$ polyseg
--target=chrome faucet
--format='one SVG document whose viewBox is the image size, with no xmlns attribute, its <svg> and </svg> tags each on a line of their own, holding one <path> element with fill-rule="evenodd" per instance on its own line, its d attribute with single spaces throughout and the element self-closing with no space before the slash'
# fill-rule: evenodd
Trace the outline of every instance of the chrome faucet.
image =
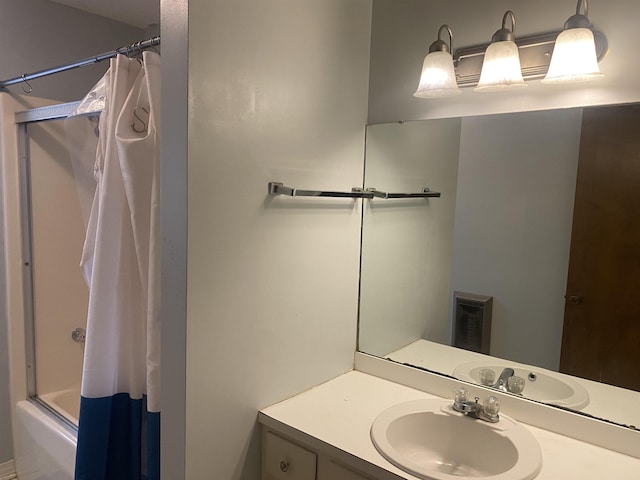
<svg viewBox="0 0 640 480">
<path fill-rule="evenodd" d="M 496 383 L 492 386 L 502 391 L 509 392 L 508 385 L 508 378 L 514 376 L 515 372 L 513 368 L 504 368 L 499 377 Z"/>
<path fill-rule="evenodd" d="M 513 368 L 508 367 L 503 369 L 499 376 L 498 380 L 494 382 L 496 373 L 490 368 L 481 369 L 479 372 L 479 378 L 482 385 L 500 390 L 506 392 L 517 394 L 521 394 L 525 386 L 525 381 L 522 377 L 516 376 Z"/>
<path fill-rule="evenodd" d="M 462 413 L 474 419 L 478 419 L 492 423 L 497 423 L 499 420 L 499 412 L 500 406 L 499 401 L 496 397 L 490 396 L 486 398 L 483 404 L 479 403 L 479 397 L 475 397 L 473 401 L 468 399 L 469 392 L 463 387 L 454 390 L 454 401 L 452 407 L 455 411 Z"/>
</svg>

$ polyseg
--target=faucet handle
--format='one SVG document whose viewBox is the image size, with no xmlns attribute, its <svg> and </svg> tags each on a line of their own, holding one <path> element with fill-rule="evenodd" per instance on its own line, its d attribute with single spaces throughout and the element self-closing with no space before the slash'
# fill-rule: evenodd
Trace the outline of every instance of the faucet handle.
<svg viewBox="0 0 640 480">
<path fill-rule="evenodd" d="M 485 386 L 492 386 L 495 384 L 495 380 L 496 374 L 492 369 L 487 368 L 483 368 L 478 372 L 480 383 Z"/>
<path fill-rule="evenodd" d="M 497 397 L 492 396 L 488 396 L 483 403 L 483 407 L 485 414 L 491 417 L 497 417 L 500 410 L 500 402 Z"/>
<path fill-rule="evenodd" d="M 507 381 L 507 388 L 509 392 L 516 394 L 521 394 L 525 386 L 525 382 L 524 378 L 515 375 L 508 378 Z"/>
<path fill-rule="evenodd" d="M 454 404 L 459 405 L 463 403 L 468 401 L 469 393 L 467 389 L 462 386 L 458 387 L 453 390 L 453 396 Z"/>
</svg>

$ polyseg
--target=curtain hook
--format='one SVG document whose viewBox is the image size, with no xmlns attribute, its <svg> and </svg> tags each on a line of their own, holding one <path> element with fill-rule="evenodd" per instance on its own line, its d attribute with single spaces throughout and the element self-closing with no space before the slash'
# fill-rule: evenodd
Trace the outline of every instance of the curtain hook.
<svg viewBox="0 0 640 480">
<path fill-rule="evenodd" d="M 33 89 L 31 85 L 29 83 L 26 78 L 26 74 L 21 75 L 23 82 L 27 85 L 29 89 L 27 91 L 24 86 L 23 84 L 21 87 L 22 89 L 25 94 L 29 94 L 32 93 Z"/>
<path fill-rule="evenodd" d="M 144 119 L 140 117 L 138 113 L 138 109 L 140 109 L 146 114 L 148 119 L 149 112 L 146 108 L 142 107 L 136 107 L 133 111 L 134 120 L 131 124 L 131 127 L 135 133 L 143 133 L 147 131 L 147 124 Z M 142 128 L 137 128 L 136 123 L 136 119 L 141 125 L 142 123 Z"/>
<path fill-rule="evenodd" d="M 125 48 L 125 50 L 124 54 L 129 58 L 131 58 L 135 52 L 134 49 L 133 45 L 127 45 Z"/>
</svg>

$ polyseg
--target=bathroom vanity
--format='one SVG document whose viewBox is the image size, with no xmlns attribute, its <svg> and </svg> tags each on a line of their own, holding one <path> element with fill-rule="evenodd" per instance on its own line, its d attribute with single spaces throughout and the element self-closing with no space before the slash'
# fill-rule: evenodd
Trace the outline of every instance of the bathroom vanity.
<svg viewBox="0 0 640 480">
<path fill-rule="evenodd" d="M 370 437 L 371 426 L 380 413 L 395 405 L 412 400 L 443 398 L 432 394 L 362 372 L 354 370 L 303 393 L 260 411 L 258 420 L 262 425 L 262 480 L 378 480 L 419 479 L 386 460 L 376 449 Z M 540 428 L 525 423 L 526 428 L 538 442 L 542 455 L 542 467 L 535 479 L 540 480 L 579 479 L 584 480 L 610 478 L 631 479 L 640 476 L 640 459 Z M 527 415 L 505 397 L 502 411 L 524 424 L 522 417 Z M 636 438 L 630 447 L 640 453 L 640 438 Z M 539 415 L 543 415 L 549 407 L 540 405 Z M 479 396 L 489 394 L 478 387 Z M 460 383 L 447 379 L 442 379 L 446 383 Z M 487 451 L 486 455 L 491 456 L 493 452 Z"/>
<path fill-rule="evenodd" d="M 575 360 L 567 361 L 565 309 L 578 308 L 582 297 L 567 290 L 573 219 L 577 205 L 581 152 L 594 150 L 588 139 L 599 137 L 592 132 L 607 132 L 610 115 L 622 115 L 621 125 L 634 125 L 625 116 L 638 114 L 636 106 L 568 109 L 368 125 L 364 190 L 384 185 L 384 191 L 410 192 L 427 185 L 442 193 L 441 197 L 386 204 L 373 197 L 363 207 L 358 349 L 355 370 L 260 412 L 259 421 L 263 426 L 263 480 L 455 479 L 482 478 L 494 480 L 640 479 L 639 393 L 632 380 L 637 372 L 625 376 L 612 367 L 605 376 L 579 374 L 582 366 L 599 363 L 591 354 L 599 350 L 577 336 L 568 344 L 576 345 Z M 376 421 L 387 412 L 408 402 L 430 399 L 445 406 L 453 404 L 452 391 L 464 383 L 470 391 L 470 409 L 474 399 L 495 395 L 501 403 L 501 416 L 509 417 L 535 439 L 530 449 L 507 444 L 503 449 L 489 429 L 477 429 L 473 419 L 466 423 L 434 420 L 435 409 L 404 419 L 385 433 L 398 457 L 376 439 Z M 636 344 L 620 349 L 614 341 L 611 358 L 623 351 L 632 355 L 616 364 L 635 366 Z M 542 463 L 515 476 L 532 450 L 541 452 Z M 607 161 L 619 161 L 625 151 L 634 151 L 632 137 Z M 599 339 L 604 333 L 580 326 L 580 335 Z M 613 306 L 605 307 L 606 330 L 615 319 Z M 494 298 L 490 312 L 476 305 L 480 299 Z M 499 389 L 513 377 L 519 389 Z M 456 302 L 458 298 L 476 300 L 476 304 Z M 456 336 L 458 320 L 466 333 Z M 562 359 L 576 368 L 560 368 Z M 474 454 L 457 455 L 460 450 Z"/>
<path fill-rule="evenodd" d="M 283 480 L 288 479 L 311 480 L 370 480 L 383 477 L 373 477 L 365 474 L 341 462 L 329 453 L 325 453 L 320 450 L 312 450 L 309 445 L 297 442 L 275 430 L 264 428 L 263 433 L 263 467 L 262 479 L 267 480 Z"/>
</svg>

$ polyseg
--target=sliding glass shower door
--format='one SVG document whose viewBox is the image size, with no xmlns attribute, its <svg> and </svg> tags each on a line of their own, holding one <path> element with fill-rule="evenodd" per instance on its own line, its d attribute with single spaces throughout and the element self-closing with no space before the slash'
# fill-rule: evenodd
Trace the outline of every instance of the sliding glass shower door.
<svg viewBox="0 0 640 480">
<path fill-rule="evenodd" d="M 79 267 L 85 234 L 85 223 L 88 217 L 87 198 L 91 196 L 91 171 L 97 139 L 94 129 L 95 122 L 87 117 L 80 118 L 73 124 L 63 119 L 50 119 L 46 114 L 36 120 L 18 123 L 20 156 L 22 171 L 23 264 L 25 269 L 25 326 L 27 353 L 29 397 L 77 426 L 87 308 L 88 290 Z M 69 138 L 65 130 L 65 121 L 67 129 L 78 127 Z M 78 184 L 77 177 L 85 174 L 85 179 Z"/>
</svg>

